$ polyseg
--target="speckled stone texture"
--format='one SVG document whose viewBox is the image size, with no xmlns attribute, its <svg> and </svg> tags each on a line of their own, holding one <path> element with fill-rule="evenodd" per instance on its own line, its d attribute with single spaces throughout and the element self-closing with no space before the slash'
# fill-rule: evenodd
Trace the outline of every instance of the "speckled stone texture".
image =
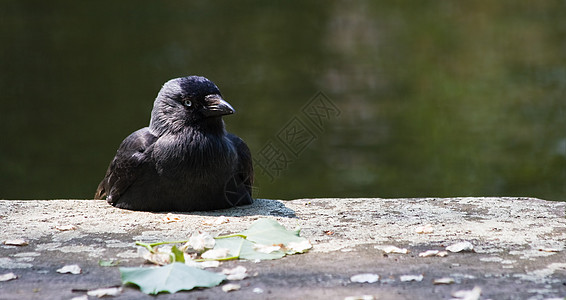
<svg viewBox="0 0 566 300">
<path fill-rule="evenodd" d="M 310 240 L 315 247 L 306 254 L 290 256 L 279 260 L 258 262 L 240 261 L 223 262 L 215 271 L 240 265 L 244 265 L 252 276 L 239 282 L 241 289 L 227 294 L 218 287 L 158 296 L 165 299 L 185 299 L 188 295 L 203 299 L 342 299 L 348 296 L 373 295 L 378 299 L 450 299 L 453 292 L 479 287 L 482 291 L 481 299 L 546 299 L 566 296 L 566 234 L 565 203 L 528 198 L 442 198 L 400 199 L 305 199 L 286 201 L 258 199 L 253 205 L 220 211 L 184 213 L 161 213 L 137 212 L 117 209 L 100 200 L 0 200 L 0 275 L 11 272 L 17 275 L 17 279 L 0 283 L 0 299 L 68 299 L 84 295 L 86 290 L 121 285 L 118 267 L 100 267 L 99 260 L 120 260 L 120 266 L 138 266 L 144 264 L 134 241 L 152 242 L 170 240 L 186 240 L 194 231 L 207 232 L 214 235 L 234 233 L 246 229 L 255 219 L 272 217 L 289 229 L 301 227 L 301 235 Z M 447 246 L 464 241 L 471 242 L 474 251 L 450 253 L 445 257 L 422 257 L 418 254 L 428 250 L 445 251 Z M 381 279 L 374 283 L 352 283 L 349 277 L 362 273 L 378 274 Z M 116 299 L 154 299 L 131 287 L 127 287 Z M 55 271 L 67 264 L 79 264 L 83 272 L 78 275 L 60 274 Z M 408 250 L 406 254 L 386 253 L 379 249 L 391 245 Z M 23 239 L 28 243 L 24 246 L 4 245 L 5 240 Z M 443 277 L 453 278 L 454 284 L 438 285 L 432 281 Z M 402 275 L 422 275 L 422 281 L 402 281 Z M 222 216 L 227 217 L 227 222 L 215 222 Z"/>
</svg>

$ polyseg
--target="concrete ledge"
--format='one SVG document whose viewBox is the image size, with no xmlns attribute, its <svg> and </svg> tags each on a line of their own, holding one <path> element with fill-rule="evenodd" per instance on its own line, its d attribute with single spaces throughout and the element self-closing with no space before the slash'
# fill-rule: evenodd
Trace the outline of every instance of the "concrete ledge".
<svg viewBox="0 0 566 300">
<path fill-rule="evenodd" d="M 99 200 L 40 200 L 28 201 L 0 200 L 0 240 L 23 239 L 29 242 L 27 246 L 0 245 L 0 274 L 14 272 L 18 279 L 0 283 L 0 299 L 69 299 L 86 294 L 82 290 L 121 285 L 117 267 L 99 267 L 98 260 L 120 259 L 120 266 L 137 266 L 143 263 L 134 244 L 136 240 L 151 242 L 157 241 L 186 239 L 195 231 L 204 231 L 215 234 L 225 234 L 244 230 L 255 220 L 263 217 L 274 218 L 288 228 L 301 227 L 303 235 L 315 245 L 311 252 L 287 257 L 280 260 L 259 262 L 235 261 L 224 262 L 220 268 L 244 265 L 253 276 L 240 282 L 243 289 L 226 294 L 219 287 L 180 293 L 160 295 L 160 299 L 184 299 L 189 296 L 201 299 L 342 299 L 347 296 L 370 294 L 382 299 L 449 299 L 454 291 L 472 289 L 475 285 L 482 288 L 482 299 L 542 299 L 566 296 L 566 203 L 527 198 L 428 198 L 424 199 L 305 199 L 289 201 L 259 200 L 251 206 L 219 211 L 171 214 L 126 211 L 114 208 Z M 450 253 L 447 257 L 419 257 L 419 253 L 428 250 L 444 250 L 447 245 L 467 240 L 474 245 L 475 252 Z M 374 273 L 382 276 L 378 283 L 351 283 L 350 276 L 360 273 Z M 154 299 L 132 288 L 127 288 L 115 299 Z M 79 264 L 84 272 L 79 275 L 60 274 L 55 271 L 66 264 Z M 392 245 L 410 250 L 409 254 L 386 254 L 374 246 Z M 449 285 L 433 285 L 433 279 L 450 276 L 456 283 Z M 422 281 L 401 281 L 401 275 L 423 275 Z M 218 216 L 228 216 L 229 223 L 210 225 Z M 429 223 L 432 233 L 418 233 L 418 228 Z M 62 231 L 56 228 L 72 224 L 76 230 Z M 262 295 L 251 291 L 256 287 L 263 289 Z M 163 219 L 168 216 L 178 221 L 168 222 Z"/>
</svg>

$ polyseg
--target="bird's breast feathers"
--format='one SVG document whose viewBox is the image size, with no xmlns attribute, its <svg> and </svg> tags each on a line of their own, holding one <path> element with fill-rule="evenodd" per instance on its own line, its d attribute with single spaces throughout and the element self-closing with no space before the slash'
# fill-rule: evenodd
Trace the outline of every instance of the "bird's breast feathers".
<svg viewBox="0 0 566 300">
<path fill-rule="evenodd" d="M 187 174 L 187 168 L 193 176 L 201 172 L 204 178 L 206 174 L 219 174 L 218 171 L 223 170 L 230 172 L 237 158 L 235 147 L 225 134 L 222 139 L 220 137 L 194 133 L 186 135 L 164 135 L 157 140 L 155 146 L 152 157 L 155 160 L 157 171 L 160 175 L 168 177 L 172 176 L 176 178 L 177 173 Z"/>
</svg>

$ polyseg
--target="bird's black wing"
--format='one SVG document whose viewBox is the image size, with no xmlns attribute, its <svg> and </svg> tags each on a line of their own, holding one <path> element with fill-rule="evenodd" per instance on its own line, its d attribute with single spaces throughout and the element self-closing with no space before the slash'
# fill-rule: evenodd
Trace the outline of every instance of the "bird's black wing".
<svg viewBox="0 0 566 300">
<path fill-rule="evenodd" d="M 117 152 L 108 169 L 104 178 L 99 185 L 95 194 L 95 199 L 105 199 L 111 204 L 116 204 L 121 195 L 129 188 L 131 184 L 137 180 L 141 175 L 151 156 L 152 149 L 157 137 L 150 133 L 147 127 L 136 131 L 127 137 L 121 144 Z"/>
<path fill-rule="evenodd" d="M 230 181 L 226 188 L 226 193 L 227 199 L 233 206 L 250 204 L 253 202 L 252 193 L 252 188 L 254 180 L 253 164 L 250 150 L 243 140 L 235 135 L 228 133 L 228 138 L 236 148 L 238 159 L 235 175 Z"/>
</svg>

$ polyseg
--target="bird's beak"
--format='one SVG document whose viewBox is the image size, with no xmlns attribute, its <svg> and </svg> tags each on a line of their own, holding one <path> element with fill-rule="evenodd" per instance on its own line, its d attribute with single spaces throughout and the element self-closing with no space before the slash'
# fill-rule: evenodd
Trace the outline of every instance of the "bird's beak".
<svg viewBox="0 0 566 300">
<path fill-rule="evenodd" d="M 205 101 L 206 105 L 200 110 L 206 117 L 210 117 L 226 115 L 235 113 L 234 109 L 229 103 L 222 99 L 220 95 L 216 94 L 212 94 L 214 95 L 209 95 L 205 97 Z"/>
</svg>

